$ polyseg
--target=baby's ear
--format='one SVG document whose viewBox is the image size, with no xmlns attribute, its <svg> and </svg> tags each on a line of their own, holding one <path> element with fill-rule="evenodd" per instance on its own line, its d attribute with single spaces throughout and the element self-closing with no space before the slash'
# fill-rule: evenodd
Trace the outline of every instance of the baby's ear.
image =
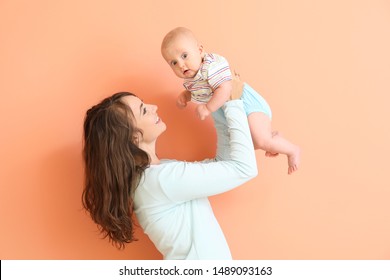
<svg viewBox="0 0 390 280">
<path fill-rule="evenodd" d="M 203 56 L 204 53 L 204 49 L 202 44 L 198 44 L 199 50 L 201 55 Z"/>
</svg>

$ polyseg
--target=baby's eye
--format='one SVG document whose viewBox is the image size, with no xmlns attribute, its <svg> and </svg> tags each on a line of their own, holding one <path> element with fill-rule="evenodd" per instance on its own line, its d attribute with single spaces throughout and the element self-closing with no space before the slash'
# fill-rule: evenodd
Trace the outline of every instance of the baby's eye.
<svg viewBox="0 0 390 280">
<path fill-rule="evenodd" d="M 174 66 L 178 63 L 176 61 L 172 61 L 171 64 L 173 66 Z"/>
<path fill-rule="evenodd" d="M 186 54 L 185 52 L 182 56 L 183 59 L 186 59 L 188 56 L 187 52 Z"/>
</svg>

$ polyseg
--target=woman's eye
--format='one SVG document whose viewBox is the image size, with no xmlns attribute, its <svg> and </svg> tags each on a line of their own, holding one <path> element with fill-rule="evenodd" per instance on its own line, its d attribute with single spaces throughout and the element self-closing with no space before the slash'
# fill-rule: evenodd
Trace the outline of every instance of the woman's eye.
<svg viewBox="0 0 390 280">
<path fill-rule="evenodd" d="M 144 107 L 143 110 L 143 114 L 146 114 L 146 107 Z"/>
</svg>

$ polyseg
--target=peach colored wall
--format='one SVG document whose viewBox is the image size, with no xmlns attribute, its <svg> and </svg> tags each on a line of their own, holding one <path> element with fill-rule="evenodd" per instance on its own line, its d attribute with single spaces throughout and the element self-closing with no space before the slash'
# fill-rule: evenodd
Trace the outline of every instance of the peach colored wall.
<svg viewBox="0 0 390 280">
<path fill-rule="evenodd" d="M 261 151 L 257 153 L 259 177 L 239 188 L 210 199 L 236 259 L 390 259 L 390 181 L 389 177 L 390 137 L 390 4 L 387 0 L 273 1 L 262 0 L 220 1 L 199 0 L 194 4 L 176 0 L 152 1 L 98 1 L 0 0 L 0 7 L 0 226 L 0 259 L 157 259 L 161 258 L 147 237 L 137 230 L 138 241 L 120 252 L 98 236 L 95 226 L 81 208 L 81 195 L 83 180 L 81 155 L 82 121 L 87 108 L 108 95 L 118 91 L 132 91 L 143 97 L 146 102 L 156 103 L 169 129 L 157 145 L 160 156 L 194 160 L 213 155 L 215 137 L 211 121 L 197 121 L 191 109 L 180 111 L 174 105 L 175 96 L 183 87 L 160 56 L 160 42 L 165 33 L 173 27 L 181 25 L 193 29 L 207 49 L 225 55 L 248 82 L 268 99 L 274 114 L 273 126 L 286 137 L 301 145 L 303 152 L 301 169 L 292 176 L 286 175 L 286 158 L 266 159 Z"/>
</svg>

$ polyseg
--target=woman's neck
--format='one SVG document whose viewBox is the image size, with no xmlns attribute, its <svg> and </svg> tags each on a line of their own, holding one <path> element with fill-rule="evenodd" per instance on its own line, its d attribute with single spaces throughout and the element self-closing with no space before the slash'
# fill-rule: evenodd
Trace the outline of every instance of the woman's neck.
<svg viewBox="0 0 390 280">
<path fill-rule="evenodd" d="M 156 155 L 152 156 L 149 155 L 151 159 L 150 165 L 156 165 L 160 164 L 160 160 Z"/>
<path fill-rule="evenodd" d="M 140 147 L 143 150 L 148 154 L 150 159 L 150 163 L 151 165 L 155 165 L 160 163 L 160 159 L 158 157 L 155 152 L 155 144 L 145 145 L 147 144 L 141 144 Z"/>
</svg>

